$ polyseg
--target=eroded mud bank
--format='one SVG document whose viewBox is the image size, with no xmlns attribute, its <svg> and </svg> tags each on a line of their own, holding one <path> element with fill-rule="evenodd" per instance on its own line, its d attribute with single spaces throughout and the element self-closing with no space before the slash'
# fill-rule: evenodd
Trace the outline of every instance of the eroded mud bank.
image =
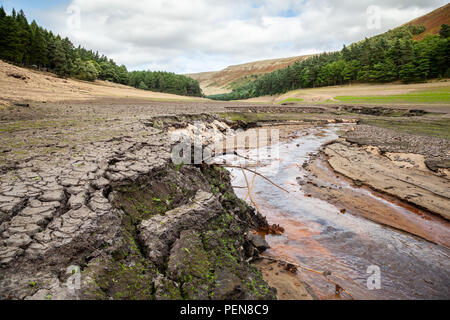
<svg viewBox="0 0 450 320">
<path fill-rule="evenodd" d="M 367 185 L 365 187 L 360 180 L 353 180 L 333 170 L 327 160 L 325 155 L 320 155 L 310 161 L 306 167 L 308 171 L 306 183 L 302 187 L 308 195 L 322 199 L 335 205 L 340 209 L 342 214 L 349 212 L 360 215 L 365 218 L 409 233 L 420 237 L 435 243 L 450 247 L 450 223 L 445 219 L 429 211 L 421 209 L 414 205 L 410 204 L 405 201 L 386 193 L 373 190 L 369 180 L 366 180 Z"/>
<path fill-rule="evenodd" d="M 358 125 L 342 133 L 342 138 L 332 141 L 324 146 L 320 155 L 311 159 L 304 167 L 309 170 L 308 181 L 304 188 L 321 196 L 329 201 L 349 206 L 367 218 L 422 237 L 430 241 L 450 247 L 449 228 L 450 197 L 448 193 L 450 178 L 445 164 L 449 157 L 448 150 L 450 143 L 444 139 L 395 133 L 389 130 Z M 440 169 L 432 164 L 441 163 Z M 365 196 L 361 202 L 361 195 Z"/>
<path fill-rule="evenodd" d="M 138 129 L 144 133 L 140 140 L 124 137 L 91 144 L 80 157 L 63 162 L 56 167 L 33 161 L 21 165 L 2 177 L 0 188 L 1 245 L 0 250 L 0 298 L 5 299 L 270 299 L 275 298 L 275 292 L 263 280 L 260 272 L 246 261 L 258 253 L 258 241 L 250 230 L 266 225 L 266 219 L 236 197 L 231 187 L 227 171 L 222 168 L 205 165 L 173 165 L 171 161 L 171 143 L 167 132 L 167 128 L 178 128 L 194 121 L 203 121 L 208 129 L 210 117 L 206 116 L 169 117 L 142 121 Z"/>
</svg>

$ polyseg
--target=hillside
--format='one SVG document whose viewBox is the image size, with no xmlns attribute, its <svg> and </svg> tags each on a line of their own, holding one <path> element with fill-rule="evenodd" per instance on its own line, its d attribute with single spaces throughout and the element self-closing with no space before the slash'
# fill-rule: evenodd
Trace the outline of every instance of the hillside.
<svg viewBox="0 0 450 320">
<path fill-rule="evenodd" d="M 168 72 L 137 71 L 129 72 L 125 65 L 119 65 L 105 55 L 100 55 L 98 51 L 88 50 L 80 46 L 75 47 L 69 38 L 65 38 L 41 27 L 34 21 L 29 23 L 23 10 L 17 11 L 13 9 L 9 16 L 0 5 L 0 59 L 13 64 L 43 70 L 49 71 L 63 78 L 74 78 L 87 81 L 102 80 L 135 87 L 141 89 L 179 95 L 201 97 L 202 93 L 198 82 L 188 77 Z"/>
<path fill-rule="evenodd" d="M 200 82 L 200 85 L 205 95 L 212 95 L 231 92 L 235 88 L 247 83 L 258 76 L 285 68 L 293 64 L 297 61 L 301 62 L 309 58 L 314 55 L 309 55 L 305 56 L 301 56 L 286 58 L 265 60 L 252 62 L 238 65 L 230 66 L 220 71 L 206 72 L 191 74 L 187 75 Z M 403 25 L 403 26 L 416 25 L 423 25 L 427 29 L 422 33 L 413 37 L 416 40 L 422 40 L 427 34 L 437 34 L 442 24 L 450 24 L 450 3 L 423 16 L 417 18 Z"/>
<path fill-rule="evenodd" d="M 303 56 L 299 56 L 286 58 L 265 60 L 252 62 L 238 65 L 230 66 L 220 71 L 189 74 L 187 76 L 199 81 L 204 94 L 207 95 L 231 92 L 234 86 L 244 84 L 253 76 L 260 75 L 281 69 L 293 64 L 297 61 L 300 62 L 312 56 L 310 55 Z"/>
<path fill-rule="evenodd" d="M 69 101 L 81 101 L 99 99 L 104 97 L 115 98 L 119 98 L 159 100 L 174 100 L 191 101 L 200 100 L 200 98 L 196 98 L 142 90 L 127 86 L 106 81 L 97 80 L 92 82 L 61 78 L 51 73 L 18 67 L 0 60 L 0 88 L 2 88 L 0 96 L 0 106 L 20 102 L 46 102 Z"/>
<path fill-rule="evenodd" d="M 300 89 L 289 91 L 283 94 L 270 96 L 269 95 L 252 98 L 245 100 L 247 103 L 270 104 L 297 105 L 304 105 L 319 104 L 325 106 L 338 104 L 355 105 L 383 105 L 396 106 L 396 108 L 411 108 L 412 105 L 418 108 L 433 112 L 450 113 L 450 81 L 446 80 L 432 81 L 426 83 L 404 84 L 397 83 L 381 84 L 359 84 Z"/>
<path fill-rule="evenodd" d="M 421 25 L 425 26 L 426 30 L 421 34 L 414 37 L 415 40 L 422 40 L 426 35 L 431 34 L 438 34 L 442 24 L 450 24 L 450 3 L 449 3 L 425 15 L 415 19 L 405 24 L 406 25 Z"/>
<path fill-rule="evenodd" d="M 450 71 L 448 51 L 450 15 L 447 14 L 449 6 L 444 6 L 419 20 L 425 24 L 409 24 L 398 27 L 376 36 L 345 46 L 341 51 L 318 54 L 293 65 L 264 74 L 253 81 L 244 82 L 232 87 L 232 92 L 221 94 L 211 95 L 207 97 L 216 100 L 240 100 L 270 95 L 279 95 L 295 89 L 323 87 L 359 83 L 389 83 L 399 81 L 406 83 L 412 83 L 425 82 L 431 79 L 450 78 Z M 420 41 L 415 41 L 412 37 L 426 33 L 425 23 L 431 27 L 434 20 L 433 24 L 442 23 L 439 33 L 426 36 Z"/>
</svg>

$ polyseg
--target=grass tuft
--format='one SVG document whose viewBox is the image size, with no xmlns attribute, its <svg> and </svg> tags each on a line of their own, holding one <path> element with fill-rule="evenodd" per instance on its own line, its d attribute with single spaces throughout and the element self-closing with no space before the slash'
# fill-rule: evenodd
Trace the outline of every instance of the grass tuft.
<svg viewBox="0 0 450 320">
<path fill-rule="evenodd" d="M 284 99 L 283 101 L 278 102 L 278 104 L 280 104 L 292 102 L 302 102 L 305 100 L 301 98 L 286 98 L 288 99 Z"/>
</svg>

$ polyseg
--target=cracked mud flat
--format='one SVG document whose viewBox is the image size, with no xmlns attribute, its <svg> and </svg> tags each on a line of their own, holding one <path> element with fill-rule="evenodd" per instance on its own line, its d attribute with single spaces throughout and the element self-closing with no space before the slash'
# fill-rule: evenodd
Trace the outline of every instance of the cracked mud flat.
<svg viewBox="0 0 450 320">
<path fill-rule="evenodd" d="M 197 115 L 142 119 L 129 123 L 121 135 L 84 145 L 79 155 L 73 155 L 68 147 L 64 156 L 40 156 L 4 169 L 0 182 L 0 299 L 265 299 L 275 299 L 275 293 L 263 280 L 260 272 L 246 261 L 258 253 L 249 230 L 266 225 L 266 220 L 234 195 L 230 185 L 227 173 L 224 169 L 206 166 L 173 166 L 170 157 L 171 146 L 165 126 L 183 126 L 193 119 L 207 122 L 212 117 Z M 79 290 L 71 290 L 67 283 L 73 275 L 66 270 L 73 265 L 80 267 L 81 281 Z"/>
</svg>

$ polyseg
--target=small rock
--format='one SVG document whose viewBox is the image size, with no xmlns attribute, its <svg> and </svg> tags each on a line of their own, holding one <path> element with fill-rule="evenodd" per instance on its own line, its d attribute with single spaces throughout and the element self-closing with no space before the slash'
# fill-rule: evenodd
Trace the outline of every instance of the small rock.
<svg viewBox="0 0 450 320">
<path fill-rule="evenodd" d="M 63 190 L 60 190 L 56 191 L 48 191 L 43 194 L 39 199 L 44 202 L 49 202 L 58 201 L 60 202 L 64 200 L 65 198 L 65 194 Z"/>
<path fill-rule="evenodd" d="M 110 184 L 109 180 L 105 179 L 104 177 L 100 177 L 100 178 L 96 180 L 93 182 L 93 186 L 99 189 L 103 188 L 108 185 Z"/>
<path fill-rule="evenodd" d="M 0 248 L 0 265 L 6 265 L 8 264 L 18 256 L 22 254 L 24 250 L 17 247 L 3 247 L 5 248 Z"/>
<path fill-rule="evenodd" d="M 53 210 L 51 209 L 54 207 L 48 206 L 43 206 L 39 207 L 26 207 L 21 213 L 22 215 L 27 216 L 32 216 L 44 213 L 47 211 Z"/>
<path fill-rule="evenodd" d="M 270 248 L 270 247 L 267 242 L 263 237 L 258 234 L 255 234 L 251 233 L 248 238 L 249 238 L 249 240 L 258 250 L 261 253 Z"/>
<path fill-rule="evenodd" d="M 85 195 L 82 193 L 75 195 L 71 195 L 68 202 L 69 207 L 74 210 L 78 209 L 84 204 L 85 200 Z"/>
<path fill-rule="evenodd" d="M 15 197 L 8 196 L 4 196 L 0 195 L 0 202 L 8 202 L 12 201 L 16 199 Z"/>
<path fill-rule="evenodd" d="M 22 248 L 27 246 L 32 241 L 31 239 L 27 234 L 23 233 L 19 234 L 18 232 L 18 234 L 14 234 L 4 241 L 9 246 L 16 247 L 20 247 Z"/>
<path fill-rule="evenodd" d="M 71 178 L 68 178 L 61 180 L 61 185 L 65 187 L 78 186 L 79 184 L 79 179 Z"/>
</svg>

